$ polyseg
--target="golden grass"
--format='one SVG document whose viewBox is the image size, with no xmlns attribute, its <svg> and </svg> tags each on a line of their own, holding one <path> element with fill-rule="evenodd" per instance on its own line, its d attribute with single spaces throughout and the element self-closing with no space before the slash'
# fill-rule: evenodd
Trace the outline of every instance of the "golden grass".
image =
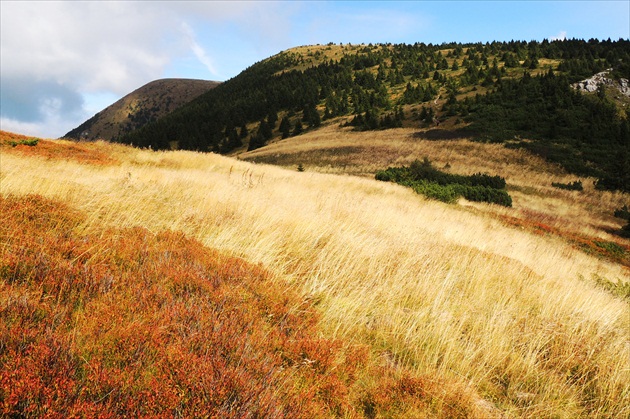
<svg viewBox="0 0 630 419">
<path fill-rule="evenodd" d="M 306 173 L 250 163 L 216 155 L 187 152 L 150 152 L 114 145 L 100 145 L 118 165 L 96 166 L 70 161 L 3 153 L 0 174 L 3 195 L 39 194 L 61 200 L 89 215 L 81 229 L 142 226 L 154 231 L 179 230 L 213 248 L 259 263 L 316 303 L 322 314 L 323 334 L 373 346 L 388 362 L 404 364 L 423 374 L 460 381 L 482 398 L 487 412 L 508 417 L 626 417 L 630 414 L 629 325 L 630 311 L 628 303 L 595 286 L 593 275 L 628 282 L 627 268 L 586 254 L 557 237 L 540 235 L 508 226 L 491 214 L 517 214 L 532 207 L 522 203 L 538 194 L 536 205 L 544 206 L 544 195 L 554 192 L 546 186 L 534 187 L 529 179 L 543 179 L 545 174 L 530 163 L 536 160 L 522 153 L 518 160 L 501 161 L 501 157 L 513 152 L 496 146 L 492 159 L 473 154 L 481 150 L 471 143 L 431 143 L 414 140 L 410 132 L 393 140 L 393 147 L 410 147 L 404 157 L 397 157 L 385 144 L 390 132 L 371 133 L 370 146 L 361 152 L 362 163 L 347 162 L 345 172 L 366 175 L 383 162 L 400 164 L 428 154 L 438 165 L 449 163 L 455 172 L 487 168 L 508 178 L 509 185 L 534 188 L 535 193 L 513 194 L 516 208 L 497 210 L 488 206 L 453 206 L 425 200 L 404 187 L 363 178 L 315 172 L 314 166 L 305 160 Z M 348 133 L 334 134 L 325 130 L 311 151 L 326 141 L 345 145 L 361 139 Z M 329 166 L 318 166 L 316 170 L 338 173 L 342 155 Z M 290 143 L 297 153 L 309 149 L 296 138 Z M 611 203 L 623 198 L 602 194 Z M 557 181 L 570 178 L 557 170 Z"/>
<path fill-rule="evenodd" d="M 613 232 L 621 228 L 622 220 L 613 217 L 614 211 L 630 201 L 627 194 L 594 190 L 593 178 L 581 178 L 585 192 L 566 191 L 552 187 L 551 182 L 567 183 L 576 180 L 577 176 L 566 173 L 563 169 L 525 151 L 508 149 L 499 144 L 482 144 L 463 138 L 427 140 L 427 136 L 440 138 L 439 130 L 420 131 L 412 128 L 395 129 L 369 132 L 354 132 L 349 128 L 339 129 L 337 121 L 319 130 L 273 143 L 266 147 L 238 155 L 239 159 L 277 165 L 293 170 L 301 163 L 306 170 L 322 173 L 345 174 L 373 178 L 376 171 L 392 166 L 408 165 L 415 160 L 429 157 L 437 167 L 452 173 L 467 174 L 482 172 L 505 177 L 514 203 L 514 209 L 505 210 L 500 206 L 466 203 L 470 208 L 496 216 L 510 215 L 526 221 L 542 223 L 564 231 L 581 234 L 589 237 L 623 243 Z"/>
</svg>

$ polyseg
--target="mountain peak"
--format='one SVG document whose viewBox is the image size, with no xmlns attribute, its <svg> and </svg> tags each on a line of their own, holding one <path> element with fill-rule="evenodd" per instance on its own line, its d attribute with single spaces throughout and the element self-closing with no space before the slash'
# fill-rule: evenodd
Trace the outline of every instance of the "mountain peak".
<svg viewBox="0 0 630 419">
<path fill-rule="evenodd" d="M 64 137 L 73 139 L 90 140 L 102 139 L 113 140 L 141 127 L 147 123 L 152 122 L 166 115 L 211 89 L 217 86 L 220 82 L 193 79 L 173 78 L 166 78 L 152 81 L 130 93 L 98 113 L 84 123 L 67 133 Z"/>
</svg>

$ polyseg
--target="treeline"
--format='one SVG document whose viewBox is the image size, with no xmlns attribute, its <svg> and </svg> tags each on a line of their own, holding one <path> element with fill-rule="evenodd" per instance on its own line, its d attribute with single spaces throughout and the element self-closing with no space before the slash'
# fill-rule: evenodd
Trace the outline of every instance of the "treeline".
<svg viewBox="0 0 630 419">
<path fill-rule="evenodd" d="M 392 167 L 376 173 L 376 180 L 393 182 L 410 187 L 418 193 L 434 199 L 449 203 L 455 202 L 461 196 L 470 201 L 494 203 L 508 207 L 512 207 L 512 200 L 506 190 L 506 183 L 503 177 L 479 173 L 468 176 L 450 174 L 439 170 L 433 166 L 429 159 L 425 157 L 424 161 L 414 161 L 410 166 Z"/>
</svg>

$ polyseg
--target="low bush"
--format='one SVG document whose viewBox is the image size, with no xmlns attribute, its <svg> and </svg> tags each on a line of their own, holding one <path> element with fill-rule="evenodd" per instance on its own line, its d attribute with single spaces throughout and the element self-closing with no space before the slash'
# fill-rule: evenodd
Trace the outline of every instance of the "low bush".
<svg viewBox="0 0 630 419">
<path fill-rule="evenodd" d="M 630 301 L 630 282 L 623 282 L 619 279 L 615 282 L 603 277 L 594 274 L 594 279 L 597 285 L 614 295 L 623 299 Z"/>
<path fill-rule="evenodd" d="M 616 210 L 615 209 L 614 215 L 615 217 L 620 218 L 624 220 L 630 221 L 630 211 L 627 205 L 624 205 L 624 206 Z"/>
<path fill-rule="evenodd" d="M 461 196 L 470 201 L 491 203 L 511 207 L 513 201 L 505 189 L 506 185 L 505 179 L 499 176 L 495 176 L 479 173 L 468 176 L 445 173 L 435 168 L 426 157 L 422 162 L 416 160 L 408 167 L 391 168 L 377 172 L 375 176 L 376 180 L 393 182 L 410 187 L 419 194 L 448 203 L 453 203 Z"/>
<path fill-rule="evenodd" d="M 508 193 L 503 189 L 481 186 L 476 186 L 456 185 L 456 189 L 466 200 L 477 202 L 485 202 L 510 207 L 512 206 L 512 199 Z"/>
<path fill-rule="evenodd" d="M 31 146 L 31 147 L 35 146 L 39 143 L 39 139 L 35 138 L 28 138 L 30 139 L 26 139 L 18 141 L 10 141 L 10 145 L 14 147 L 21 145 Z"/>
<path fill-rule="evenodd" d="M 73 232 L 84 217 L 70 208 L 38 197 L 22 199 L 1 198 L 0 299 L 8 303 L 0 313 L 0 417 L 39 417 L 49 415 L 63 417 L 304 417 L 333 416 L 338 411 L 353 411 L 344 395 L 348 394 L 348 372 L 365 362 L 367 356 L 343 351 L 340 342 L 316 336 L 316 313 L 304 306 L 298 315 L 293 309 L 301 304 L 298 296 L 272 282 L 262 268 L 211 250 L 177 232 L 153 234 L 141 228 L 123 229 L 81 236 Z M 316 386 L 327 391 L 312 392 Z"/>
<path fill-rule="evenodd" d="M 630 211 L 627 205 L 615 210 L 614 215 L 616 217 L 628 221 L 628 223 L 619 231 L 619 235 L 626 238 L 630 238 Z"/>
<path fill-rule="evenodd" d="M 579 180 L 573 182 L 567 183 L 552 182 L 552 186 L 559 189 L 569 190 L 576 191 L 583 191 L 583 186 L 581 181 Z"/>
</svg>

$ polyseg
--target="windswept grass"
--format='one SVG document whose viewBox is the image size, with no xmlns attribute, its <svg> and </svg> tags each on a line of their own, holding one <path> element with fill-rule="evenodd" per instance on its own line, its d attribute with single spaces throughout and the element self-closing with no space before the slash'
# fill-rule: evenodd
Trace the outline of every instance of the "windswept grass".
<svg viewBox="0 0 630 419">
<path fill-rule="evenodd" d="M 411 370 L 411 384 L 391 384 L 408 396 L 422 388 L 422 398 L 443 407 L 434 410 L 426 406 L 406 417 L 453 417 L 452 399 L 436 385 L 422 387 L 415 380 L 449 384 L 465 395 L 465 416 L 626 418 L 630 413 L 630 374 L 627 355 L 630 349 L 629 302 L 587 278 L 601 278 L 620 284 L 628 283 L 628 268 L 583 252 L 555 235 L 541 235 L 510 226 L 481 209 L 449 205 L 424 200 L 403 187 L 363 178 L 314 173 L 305 161 L 306 172 L 251 164 L 220 156 L 178 151 L 158 153 L 110 145 L 103 149 L 118 164 L 93 166 L 75 162 L 3 153 L 0 177 L 3 195 L 22 196 L 34 193 L 65 202 L 86 216 L 74 229 L 80 234 L 97 234 L 105 228 L 141 227 L 153 232 L 177 230 L 220 252 L 264 265 L 276 287 L 289 288 L 313 305 L 321 317 L 317 329 L 327 339 L 341 339 L 348 345 L 366 346 L 390 366 Z M 386 410 L 378 408 L 379 396 L 371 392 L 358 416 L 387 417 Z M 503 209 L 497 214 L 509 214 L 517 209 Z"/>
<path fill-rule="evenodd" d="M 422 131 L 407 128 L 370 132 L 355 132 L 339 128 L 332 123 L 326 127 L 297 137 L 293 137 L 238 156 L 242 160 L 278 165 L 294 171 L 299 163 L 309 172 L 351 175 L 373 178 L 376 173 L 389 167 L 409 166 L 413 161 L 428 157 L 438 169 L 460 175 L 471 175 L 478 172 L 498 175 L 505 178 L 508 184 L 508 191 L 513 200 L 513 209 L 506 211 L 499 207 L 467 202 L 467 206 L 477 212 L 500 219 L 504 216 L 516 217 L 526 223 L 542 223 L 563 232 L 586 236 L 592 239 L 620 242 L 617 233 L 622 226 L 622 222 L 612 216 L 615 210 L 630 202 L 628 194 L 595 190 L 593 178 L 582 178 L 583 191 L 560 190 L 552 186 L 553 183 L 570 183 L 575 181 L 575 175 L 568 174 L 561 168 L 523 150 L 509 149 L 500 144 L 486 144 L 470 141 L 460 133 L 436 129 Z"/>
<path fill-rule="evenodd" d="M 318 317 L 311 304 L 275 282 L 260 267 L 221 254 L 175 232 L 153 234 L 142 228 L 104 230 L 90 235 L 75 233 L 84 215 L 63 204 L 31 195 L 20 198 L 0 197 L 0 261 L 0 413 L 7 417 L 209 417 L 224 418 L 265 417 L 284 418 L 373 417 L 377 414 L 405 416 L 429 413 L 452 417 L 465 417 L 486 412 L 474 404 L 474 394 L 458 382 L 437 381 L 375 359 L 365 345 L 345 346 L 341 340 L 320 338 L 316 329 Z M 451 393 L 442 396 L 442 388 Z"/>
</svg>

